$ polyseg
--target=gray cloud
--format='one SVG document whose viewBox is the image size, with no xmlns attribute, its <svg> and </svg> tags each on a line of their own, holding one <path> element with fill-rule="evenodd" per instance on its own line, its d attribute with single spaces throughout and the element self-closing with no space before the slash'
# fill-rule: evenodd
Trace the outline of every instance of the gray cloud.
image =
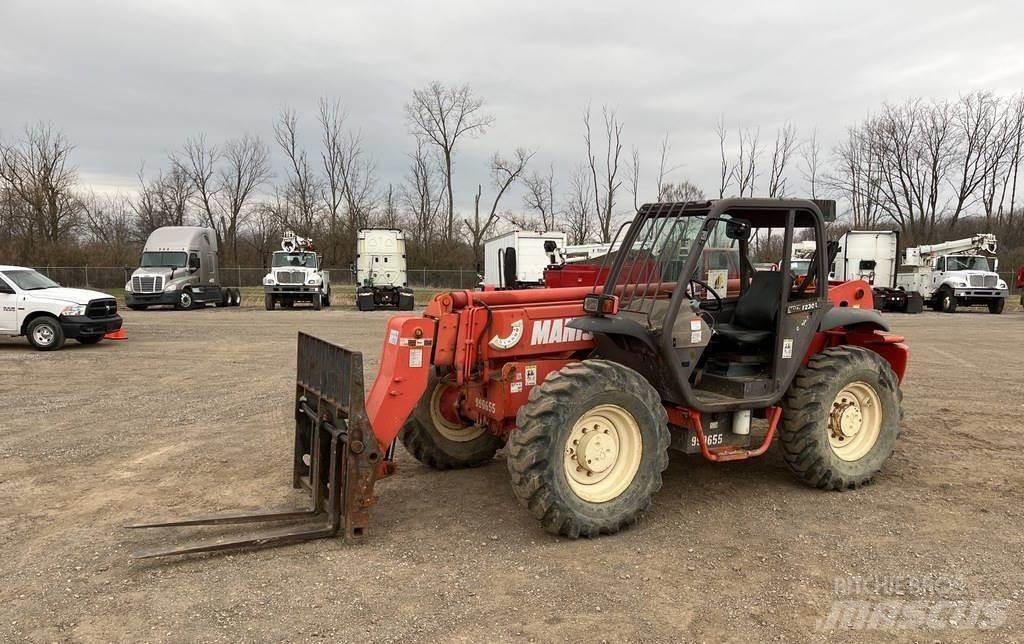
<svg viewBox="0 0 1024 644">
<path fill-rule="evenodd" d="M 140 162 L 154 169 L 189 135 L 204 131 L 214 141 L 250 132 L 270 140 L 272 117 L 285 103 L 299 110 L 309 146 L 315 145 L 314 110 L 318 96 L 339 97 L 374 155 L 384 183 L 401 181 L 411 143 L 401 109 L 412 89 L 434 79 L 473 86 L 498 120 L 485 136 L 464 145 L 456 164 L 461 203 L 466 206 L 476 182 L 487 182 L 486 160 L 494 151 L 523 146 L 539 149 L 536 164 L 554 163 L 564 186 L 567 170 L 584 159 L 580 115 L 586 103 L 615 105 L 626 124 L 626 144 L 640 147 L 643 167 L 654 169 L 659 139 L 668 131 L 682 175 L 711 190 L 716 183 L 717 147 L 711 128 L 720 113 L 733 125 L 761 126 L 765 139 L 789 119 L 805 134 L 816 127 L 827 148 L 851 124 L 882 103 L 914 96 L 949 97 L 981 87 L 1006 94 L 1024 89 L 1024 40 L 1017 34 L 1024 7 L 1016 2 L 757 2 L 735 3 L 490 2 L 286 1 L 63 2 L 0 0 L 0 129 L 9 138 L 25 123 L 43 120 L 59 125 L 78 146 L 75 157 L 84 178 L 103 186 L 131 188 Z"/>
</svg>

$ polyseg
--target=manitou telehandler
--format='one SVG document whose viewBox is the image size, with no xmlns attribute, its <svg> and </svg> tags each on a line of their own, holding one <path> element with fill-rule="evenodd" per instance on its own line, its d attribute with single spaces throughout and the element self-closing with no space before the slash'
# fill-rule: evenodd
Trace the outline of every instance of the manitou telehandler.
<svg viewBox="0 0 1024 644">
<path fill-rule="evenodd" d="M 892 452 L 900 430 L 902 381 L 909 349 L 872 307 L 871 286 L 862 281 L 828 284 L 826 254 L 814 254 L 807 274 L 797 277 L 787 270 L 755 271 L 750 260 L 752 235 L 782 240 L 776 266 L 790 267 L 795 236 L 813 236 L 819 248 L 826 248 L 824 221 L 834 219 L 834 203 L 803 200 L 727 199 L 715 201 L 643 205 L 609 260 L 608 276 L 602 287 L 506 291 L 457 291 L 436 295 L 421 316 L 397 315 L 388 321 L 379 372 L 364 402 L 361 354 L 299 334 L 293 485 L 310 490 L 313 501 L 310 510 L 213 517 L 146 525 L 177 526 L 276 521 L 300 522 L 275 531 L 140 552 L 141 557 L 277 544 L 338 534 L 350 539 L 365 532 L 375 481 L 392 473 L 396 438 L 417 459 L 437 470 L 486 464 L 503 445 L 514 494 L 548 531 L 573 538 L 614 533 L 637 520 L 660 487 L 671 448 L 721 463 L 765 454 L 777 436 L 786 463 L 802 482 L 821 489 L 846 490 L 870 481 Z M 722 297 L 697 270 L 704 248 L 736 247 L 741 265 L 736 296 Z"/>
</svg>

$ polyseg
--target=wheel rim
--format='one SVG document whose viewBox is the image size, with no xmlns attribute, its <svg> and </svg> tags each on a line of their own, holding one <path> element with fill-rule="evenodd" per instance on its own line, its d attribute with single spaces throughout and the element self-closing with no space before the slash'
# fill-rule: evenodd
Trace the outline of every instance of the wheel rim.
<svg viewBox="0 0 1024 644">
<path fill-rule="evenodd" d="M 829 443 L 836 456 L 845 461 L 856 461 L 867 455 L 876 444 L 881 432 L 882 418 L 882 410 L 879 398 L 873 387 L 860 381 L 847 384 L 837 395 L 832 405 L 829 415 Z"/>
<path fill-rule="evenodd" d="M 53 343 L 55 335 L 54 329 L 46 324 L 39 324 L 33 331 L 33 338 L 36 343 L 42 346 L 48 346 Z"/>
<path fill-rule="evenodd" d="M 607 404 L 594 407 L 583 415 L 574 425 L 564 446 L 563 461 L 567 481 L 570 488 L 579 498 L 592 503 L 601 503 L 615 499 L 627 489 L 635 477 L 641 462 L 643 442 L 639 425 L 631 413 L 616 405 Z"/>
<path fill-rule="evenodd" d="M 191 296 L 187 293 L 182 293 L 180 297 L 180 302 L 183 307 L 187 307 L 191 306 L 192 301 Z"/>
<path fill-rule="evenodd" d="M 457 415 L 454 408 L 459 393 L 456 389 L 443 384 L 438 384 L 431 395 L 430 408 L 431 419 L 434 426 L 443 437 L 454 442 L 466 442 L 476 439 L 486 431 L 486 427 L 480 427 L 473 425 L 466 425 L 457 421 Z M 448 414 L 443 412 L 448 410 Z"/>
</svg>

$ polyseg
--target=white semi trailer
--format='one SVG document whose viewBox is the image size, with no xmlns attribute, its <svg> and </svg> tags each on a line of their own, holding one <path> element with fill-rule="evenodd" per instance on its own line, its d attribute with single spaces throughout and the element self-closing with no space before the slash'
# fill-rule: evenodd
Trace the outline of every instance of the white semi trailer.
<svg viewBox="0 0 1024 644">
<path fill-rule="evenodd" d="M 406 244 L 403 231 L 393 229 L 360 229 L 357 235 L 357 250 L 354 268 L 356 275 L 356 300 L 357 308 L 362 311 L 370 311 L 383 307 L 394 307 L 403 311 L 414 310 L 414 293 L 408 286 L 408 278 L 406 256 Z"/>
<path fill-rule="evenodd" d="M 567 239 L 565 233 L 554 231 L 526 231 L 514 230 L 486 240 L 484 244 L 484 267 L 483 284 L 500 289 L 516 289 L 543 286 L 544 269 L 561 261 L 557 250 L 565 248 Z"/>
<path fill-rule="evenodd" d="M 175 226 L 158 228 L 151 233 L 145 244 L 139 266 L 125 285 L 126 306 L 134 310 L 143 310 L 151 306 L 170 305 L 180 309 L 198 308 L 208 304 L 220 306 L 238 306 L 242 298 L 238 288 L 223 286 L 220 276 L 216 235 L 213 229 L 201 227 Z"/>
<path fill-rule="evenodd" d="M 859 231 L 853 230 L 846 233 L 838 239 L 836 252 L 830 271 L 830 279 L 844 281 L 860 279 L 872 284 L 875 309 L 909 313 L 920 313 L 923 309 L 923 299 L 920 293 L 899 288 L 896 283 L 900 261 L 898 231 Z"/>
</svg>

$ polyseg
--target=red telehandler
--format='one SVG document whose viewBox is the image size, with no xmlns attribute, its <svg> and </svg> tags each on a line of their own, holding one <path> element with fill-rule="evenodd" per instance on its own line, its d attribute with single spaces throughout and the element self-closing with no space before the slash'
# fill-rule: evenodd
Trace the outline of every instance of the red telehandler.
<svg viewBox="0 0 1024 644">
<path fill-rule="evenodd" d="M 766 199 L 725 199 L 716 201 L 648 204 L 641 208 L 611 262 L 602 287 L 483 292 L 458 291 L 436 295 L 421 315 L 400 315 L 389 319 L 378 376 L 364 401 L 361 354 L 299 334 L 293 486 L 309 490 L 313 502 L 308 510 L 209 517 L 131 527 L 193 526 L 274 521 L 288 522 L 278 530 L 139 552 L 141 557 L 271 545 L 339 534 L 350 540 L 365 533 L 376 480 L 392 474 L 396 439 L 419 461 L 439 470 L 485 464 L 504 446 L 513 493 L 549 532 L 574 538 L 614 533 L 637 520 L 660 488 L 670 449 L 698 454 L 715 463 L 761 456 L 777 438 L 786 463 L 800 481 L 821 489 L 846 490 L 870 481 L 893 451 L 902 415 L 900 386 L 907 364 L 908 348 L 873 308 L 871 287 L 861 280 L 829 285 L 827 254 L 814 255 L 808 274 L 798 279 L 787 271 L 755 271 L 749 258 L 752 238 L 781 240 L 780 266 L 790 266 L 794 238 L 811 236 L 826 249 L 825 222 L 834 218 L 834 202 Z M 740 255 L 740 287 L 736 296 L 722 297 L 698 269 L 704 248 L 735 247 Z"/>
</svg>

